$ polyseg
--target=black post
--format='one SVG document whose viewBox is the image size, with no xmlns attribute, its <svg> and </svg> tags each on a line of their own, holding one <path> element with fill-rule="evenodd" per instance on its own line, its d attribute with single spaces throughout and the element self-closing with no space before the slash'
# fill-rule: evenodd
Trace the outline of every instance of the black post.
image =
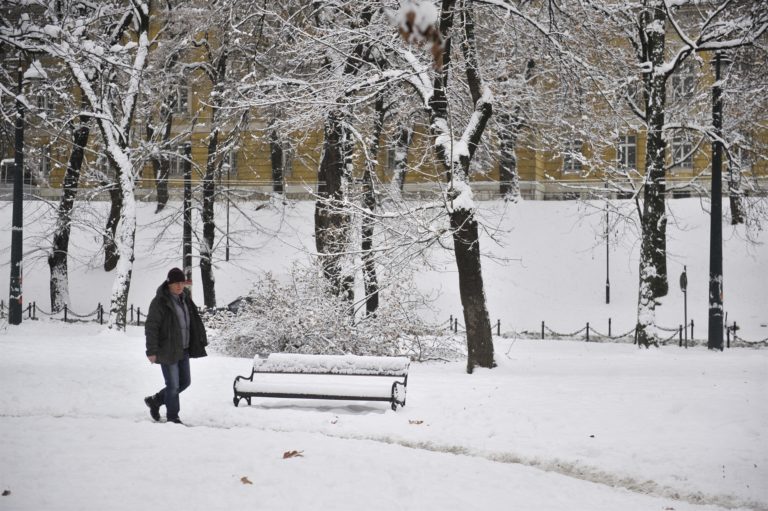
<svg viewBox="0 0 768 511">
<path fill-rule="evenodd" d="M 612 335 L 612 321 L 610 317 L 609 316 L 608 323 L 608 333 L 609 339 Z"/>
<path fill-rule="evenodd" d="M 544 340 L 545 336 L 545 323 L 543 320 L 541 323 L 541 339 Z"/>
<path fill-rule="evenodd" d="M 136 325 L 139 326 L 141 325 L 141 312 L 139 307 L 137 307 L 137 320 Z"/>
<path fill-rule="evenodd" d="M 710 227 L 709 292 L 708 331 L 708 348 L 712 350 L 717 349 L 723 351 L 723 292 L 722 243 L 722 146 L 720 138 L 722 134 L 722 111 L 723 107 L 720 70 L 721 58 L 720 52 L 715 53 L 715 82 L 712 89 L 713 104 L 712 111 L 713 130 L 716 138 L 712 142 L 711 222 Z"/>
<path fill-rule="evenodd" d="M 500 319 L 498 319 L 497 322 L 497 336 L 500 336 Z"/>
<path fill-rule="evenodd" d="M 679 336 L 679 347 L 682 347 L 683 343 L 683 336 L 682 329 L 682 325 L 679 325 L 679 332 L 678 330 Z"/>
<path fill-rule="evenodd" d="M 589 322 L 587 322 L 586 325 L 586 342 L 589 342 L 590 338 L 590 329 Z"/>
<path fill-rule="evenodd" d="M 227 191 L 226 196 L 227 200 L 226 205 L 226 234 L 225 257 L 225 261 L 229 261 L 230 255 L 230 241 L 229 237 L 230 219 L 230 182 L 231 170 L 227 172 Z"/>
<path fill-rule="evenodd" d="M 609 211 L 608 202 L 606 197 L 606 206 L 605 217 L 606 227 L 605 231 L 606 243 L 606 275 L 605 292 L 605 296 L 606 304 L 610 304 L 610 291 L 609 268 Z"/>
<path fill-rule="evenodd" d="M 184 144 L 184 160 L 183 167 L 184 189 L 183 219 L 184 223 L 183 228 L 183 268 L 186 280 L 192 281 L 192 244 L 191 225 L 192 221 L 191 202 L 191 143 Z"/>
<path fill-rule="evenodd" d="M 688 333 L 687 310 L 687 266 L 684 266 L 684 270 L 680 277 L 680 283 L 681 289 L 684 295 L 684 311 L 685 341 L 687 346 Z"/>
<path fill-rule="evenodd" d="M 694 320 L 692 319 L 690 323 L 691 325 L 691 339 L 693 342 L 694 338 Z"/>
<path fill-rule="evenodd" d="M 24 106 L 20 98 L 23 93 L 23 81 L 21 55 L 19 58 L 17 71 L 18 75 L 18 95 L 16 102 L 14 171 L 13 188 L 11 259 L 8 324 L 19 325 L 22 321 L 22 304 L 23 300 L 22 285 L 23 231 L 23 194 L 24 172 Z"/>
<path fill-rule="evenodd" d="M 64 322 L 67 322 L 68 308 L 67 304 L 64 304 Z"/>
</svg>

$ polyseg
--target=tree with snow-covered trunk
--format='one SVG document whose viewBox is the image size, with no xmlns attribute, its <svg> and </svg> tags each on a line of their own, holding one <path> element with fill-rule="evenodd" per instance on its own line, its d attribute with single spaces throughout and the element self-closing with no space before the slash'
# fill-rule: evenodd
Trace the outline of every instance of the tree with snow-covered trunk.
<svg viewBox="0 0 768 511">
<path fill-rule="evenodd" d="M 129 144 L 129 133 L 138 98 L 142 72 L 147 62 L 150 4 L 136 0 L 124 3 L 117 2 L 99 6 L 71 6 L 52 1 L 42 10 L 20 18 L 18 26 L 5 26 L 0 32 L 3 41 L 38 53 L 43 53 L 63 63 L 68 68 L 89 110 L 86 114 L 95 120 L 102 137 L 103 149 L 110 166 L 115 170 L 115 185 L 120 197 L 121 215 L 115 227 L 114 241 L 119 259 L 111 296 L 109 327 L 124 327 L 126 323 L 127 301 L 133 263 L 136 216 L 134 190 L 135 176 Z M 134 27 L 128 44 L 117 44 L 109 37 L 105 38 L 99 27 L 105 26 Z M 109 87 L 103 87 L 105 78 L 110 81 Z"/>
<path fill-rule="evenodd" d="M 375 314 L 379 303 L 379 288 L 376 270 L 376 263 L 373 251 L 373 241 L 376 220 L 370 215 L 376 210 L 377 202 L 374 177 L 375 173 L 376 158 L 384 125 L 384 121 L 386 112 L 383 95 L 379 94 L 376 98 L 374 104 L 374 124 L 368 148 L 363 177 L 362 245 L 363 279 L 367 315 Z"/>
<path fill-rule="evenodd" d="M 431 40 L 435 71 L 434 79 L 430 87 L 423 79 L 419 91 L 429 90 L 424 98 L 430 109 L 430 130 L 436 152 L 449 180 L 445 201 L 450 221 L 459 280 L 459 288 L 467 334 L 467 371 L 471 373 L 475 367 L 491 368 L 495 366 L 490 320 L 487 308 L 482 275 L 479 232 L 469 175 L 470 164 L 492 113 L 492 95 L 489 88 L 483 84 L 478 68 L 472 1 L 466 0 L 443 0 L 440 8 L 438 30 L 434 31 L 433 7 L 428 4 L 407 4 L 398 19 L 400 32 L 408 40 L 418 40 L 424 38 Z M 461 44 L 467 83 L 474 109 L 459 139 L 454 138 L 447 91 L 452 63 L 452 46 L 455 41 Z M 457 16 L 459 28 L 454 27 Z"/>
<path fill-rule="evenodd" d="M 69 305 L 68 264 L 68 255 L 71 230 L 72 212 L 77 194 L 81 170 L 90 133 L 90 118 L 84 114 L 73 131 L 72 148 L 66 169 L 62 186 L 62 194 L 57 211 L 57 219 L 54 229 L 51 247 L 48 257 L 48 262 L 50 270 L 50 304 L 52 313 L 61 311 L 64 307 Z"/>
<path fill-rule="evenodd" d="M 645 179 L 643 186 L 643 202 L 640 222 L 642 234 L 640 256 L 638 315 L 636 330 L 638 343 L 645 346 L 658 343 L 658 335 L 655 329 L 655 308 L 668 291 L 668 282 L 666 260 L 666 221 L 665 201 L 667 168 L 665 164 L 666 132 L 671 129 L 685 127 L 684 123 L 677 126 L 666 121 L 667 81 L 686 59 L 699 52 L 716 51 L 749 44 L 766 31 L 768 15 L 765 10 L 744 9 L 736 3 L 727 2 L 696 14 L 692 29 L 698 32 L 698 37 L 690 37 L 684 28 L 686 11 L 682 10 L 676 15 L 665 0 L 648 0 L 640 13 L 638 23 L 639 31 L 635 48 L 643 73 L 645 108 L 643 117 L 646 125 L 647 135 Z M 665 48 L 668 23 L 683 43 L 669 58 Z M 708 129 L 715 144 L 720 144 L 719 135 Z M 685 3 L 678 7 L 686 7 Z"/>
</svg>

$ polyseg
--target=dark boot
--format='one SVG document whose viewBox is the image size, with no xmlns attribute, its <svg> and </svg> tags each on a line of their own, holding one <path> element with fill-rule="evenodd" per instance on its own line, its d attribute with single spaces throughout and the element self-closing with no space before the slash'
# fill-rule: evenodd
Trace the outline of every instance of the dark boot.
<svg viewBox="0 0 768 511">
<path fill-rule="evenodd" d="M 161 405 L 158 400 L 156 394 L 152 396 L 144 397 L 144 401 L 150 412 L 150 415 L 154 421 L 160 421 L 160 414 L 159 410 Z"/>
</svg>

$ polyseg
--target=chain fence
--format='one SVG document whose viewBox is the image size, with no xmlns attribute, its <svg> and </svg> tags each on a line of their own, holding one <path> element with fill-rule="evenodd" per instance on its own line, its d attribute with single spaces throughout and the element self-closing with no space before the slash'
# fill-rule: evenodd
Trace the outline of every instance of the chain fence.
<svg viewBox="0 0 768 511">
<path fill-rule="evenodd" d="M 563 340 L 592 342 L 637 343 L 636 327 L 616 335 L 612 334 L 612 319 L 608 318 L 608 333 L 597 330 L 588 322 L 580 329 L 568 332 L 556 331 L 545 324 L 542 320 L 539 331 L 522 330 L 520 331 L 510 330 L 502 332 L 500 318 L 492 325 L 496 335 L 505 338 L 511 338 Z M 676 344 L 680 347 L 686 348 L 708 343 L 706 339 L 695 339 L 694 334 L 695 322 L 692 318 L 688 324 L 675 327 L 655 326 L 656 330 L 670 334 L 659 337 L 656 341 L 659 345 L 669 345 Z M 742 338 L 737 333 L 740 328 L 735 321 L 731 325 L 724 325 L 725 341 L 725 347 L 768 348 L 768 338 L 755 341 Z M 459 322 L 459 317 L 451 315 L 447 326 L 452 333 L 466 332 L 465 326 Z"/>
<path fill-rule="evenodd" d="M 72 310 L 66 303 L 60 311 L 47 311 L 42 308 L 37 306 L 36 302 L 32 300 L 26 307 L 22 309 L 22 319 L 31 320 L 38 320 L 44 317 L 69 323 L 82 322 L 96 322 L 103 325 L 105 321 L 105 311 L 102 304 L 98 303 L 95 309 L 89 313 L 78 313 Z M 139 326 L 143 325 L 142 318 L 147 318 L 142 313 L 140 308 L 132 304 L 128 307 L 127 314 L 127 324 Z M 7 319 L 8 313 L 8 307 L 3 300 L 0 300 L 0 318 Z"/>
<path fill-rule="evenodd" d="M 557 331 L 546 325 L 545 321 L 541 321 L 540 330 L 536 332 L 525 330 L 518 331 L 510 330 L 502 332 L 501 319 L 497 320 L 492 326 L 496 336 L 504 338 L 513 338 L 563 340 L 594 342 L 637 343 L 636 328 L 616 335 L 612 334 L 612 319 L 608 318 L 608 328 L 607 333 L 599 331 L 588 322 L 580 329 L 568 332 Z M 47 311 L 39 307 L 34 300 L 23 309 L 23 318 L 30 320 L 39 320 L 38 315 L 55 320 L 71 323 L 76 322 L 94 322 L 104 324 L 106 311 L 100 302 L 91 313 L 77 313 L 66 305 L 59 311 Z M 707 343 L 706 339 L 695 339 L 694 334 L 695 322 L 692 318 L 688 324 L 675 327 L 655 326 L 656 330 L 669 333 L 669 336 L 657 339 L 658 345 L 668 345 L 677 343 L 679 347 L 690 347 Z M 755 348 L 768 348 L 768 338 L 755 341 L 746 339 L 738 335 L 740 328 L 735 321 L 731 324 L 724 326 L 726 337 L 726 348 L 738 347 Z M 450 315 L 449 320 L 432 325 L 436 332 L 466 333 L 466 326 L 459 322 L 459 316 Z M 141 326 L 146 316 L 140 308 L 130 304 L 127 311 L 127 324 Z M 7 323 L 8 305 L 0 299 L 0 319 Z M 201 310 L 201 314 L 205 314 L 206 310 Z"/>
</svg>

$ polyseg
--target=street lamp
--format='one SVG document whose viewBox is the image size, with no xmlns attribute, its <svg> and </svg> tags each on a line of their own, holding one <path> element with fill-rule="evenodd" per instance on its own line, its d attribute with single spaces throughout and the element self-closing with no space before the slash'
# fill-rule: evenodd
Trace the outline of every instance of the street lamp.
<svg viewBox="0 0 768 511">
<path fill-rule="evenodd" d="M 723 275 L 722 252 L 722 130 L 723 105 L 720 67 L 723 59 L 721 54 L 718 50 L 715 54 L 715 82 L 712 89 L 712 120 L 714 136 L 712 143 L 712 165 L 710 235 L 709 286 L 708 339 L 708 348 L 723 350 Z"/>
<path fill-rule="evenodd" d="M 606 226 L 605 230 L 606 248 L 606 275 L 605 292 L 605 296 L 606 304 L 610 304 L 610 291 L 609 268 L 609 201 L 608 203 L 609 196 L 606 197 L 605 220 Z"/>
<path fill-rule="evenodd" d="M 192 242 L 191 225 L 192 221 L 191 204 L 191 143 L 184 143 L 183 149 L 184 153 L 183 166 L 184 191 L 183 210 L 183 270 L 187 281 L 191 283 L 192 277 Z"/>
<path fill-rule="evenodd" d="M 18 85 L 18 95 L 16 99 L 15 139 L 12 221 L 11 264 L 9 300 L 9 311 L 8 322 L 12 325 L 19 325 L 22 321 L 22 304 L 23 300 L 22 287 L 23 222 L 24 140 L 24 118 L 25 110 L 21 97 L 23 93 L 23 70 L 21 54 L 19 55 L 17 67 Z"/>
</svg>

